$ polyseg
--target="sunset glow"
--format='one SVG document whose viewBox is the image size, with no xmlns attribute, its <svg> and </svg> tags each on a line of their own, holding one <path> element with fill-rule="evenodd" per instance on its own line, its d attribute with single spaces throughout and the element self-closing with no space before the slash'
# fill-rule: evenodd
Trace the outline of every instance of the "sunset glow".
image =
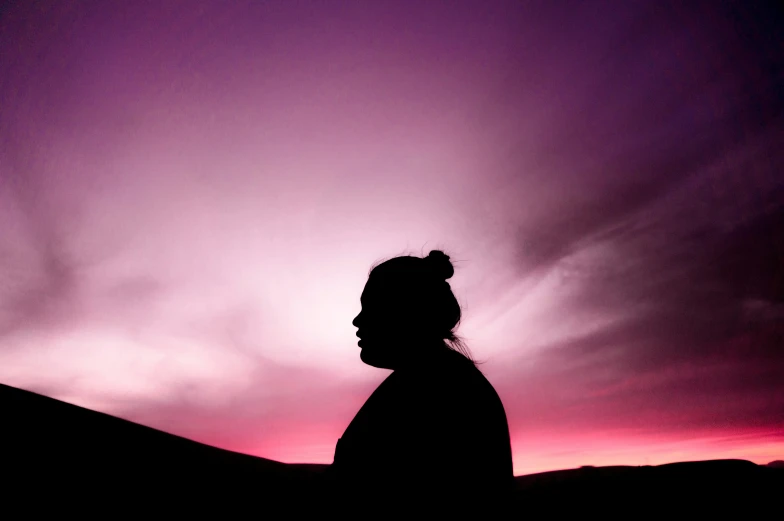
<svg viewBox="0 0 784 521">
<path fill-rule="evenodd" d="M 777 21 L 736 4 L 631 2 L 598 3 L 550 2 L 218 2 L 13 2 L 0 18 L 0 381 L 221 447 L 287 462 L 330 463 L 338 436 L 387 372 L 361 364 L 353 324 L 369 268 L 380 259 L 443 248 L 456 264 L 451 284 L 464 309 L 460 332 L 507 407 L 516 474 L 592 465 L 638 465 L 734 457 L 761 463 L 784 458 L 784 232 L 784 136 L 780 53 L 774 55 Z"/>
</svg>

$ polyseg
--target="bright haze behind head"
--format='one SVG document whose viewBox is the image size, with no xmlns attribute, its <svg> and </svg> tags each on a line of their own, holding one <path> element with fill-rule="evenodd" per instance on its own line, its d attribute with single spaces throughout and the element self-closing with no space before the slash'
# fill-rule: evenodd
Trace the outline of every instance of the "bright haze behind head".
<svg viewBox="0 0 784 521">
<path fill-rule="evenodd" d="M 372 263 L 400 254 L 444 249 L 457 266 L 450 283 L 464 308 L 459 331 L 504 401 L 510 423 L 516 474 L 584 465 L 636 464 L 737 457 L 761 463 L 784 458 L 784 284 L 781 12 L 737 3 L 575 2 L 112 2 L 75 3 L 10 2 L 0 21 L 0 382 L 45 394 L 218 446 L 288 462 L 331 462 L 336 440 L 371 390 L 389 373 L 361 363 L 352 320 L 360 310 L 359 298 Z"/>
</svg>

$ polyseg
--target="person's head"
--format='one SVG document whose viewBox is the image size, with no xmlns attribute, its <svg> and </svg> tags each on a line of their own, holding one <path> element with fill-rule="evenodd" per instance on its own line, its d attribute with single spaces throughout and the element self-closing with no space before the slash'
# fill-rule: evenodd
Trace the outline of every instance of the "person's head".
<svg viewBox="0 0 784 521">
<path fill-rule="evenodd" d="M 352 322 L 358 329 L 357 334 L 363 362 L 376 367 L 396 369 L 433 351 L 448 348 L 460 352 L 470 359 L 468 352 L 454 332 L 461 318 L 461 309 L 447 281 L 455 272 L 448 256 L 441 251 L 433 250 L 426 257 L 402 256 L 385 261 L 372 269 L 361 297 L 362 310 Z"/>
</svg>

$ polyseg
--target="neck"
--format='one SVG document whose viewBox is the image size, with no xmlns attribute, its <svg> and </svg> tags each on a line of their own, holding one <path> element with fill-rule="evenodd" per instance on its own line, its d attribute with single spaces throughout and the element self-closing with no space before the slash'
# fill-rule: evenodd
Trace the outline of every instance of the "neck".
<svg viewBox="0 0 784 521">
<path fill-rule="evenodd" d="M 395 370 L 421 367 L 431 365 L 442 360 L 443 355 L 447 353 L 449 349 L 442 340 L 436 341 L 426 341 L 409 344 L 410 350 L 408 356 L 398 364 Z"/>
</svg>

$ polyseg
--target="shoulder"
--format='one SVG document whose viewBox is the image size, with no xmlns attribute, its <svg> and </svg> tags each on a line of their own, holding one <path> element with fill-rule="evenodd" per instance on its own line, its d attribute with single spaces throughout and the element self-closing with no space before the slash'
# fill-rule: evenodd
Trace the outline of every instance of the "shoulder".
<svg viewBox="0 0 784 521">
<path fill-rule="evenodd" d="M 494 394 L 492 386 L 480 369 L 471 361 L 459 353 L 452 352 L 448 357 L 446 362 L 443 367 L 443 372 L 444 378 L 451 385 L 457 388 L 464 389 L 468 392 L 484 394 L 489 391 Z"/>
<path fill-rule="evenodd" d="M 465 412 L 474 407 L 485 407 L 488 402 L 500 401 L 493 387 L 483 373 L 469 360 L 459 353 L 455 353 L 447 356 L 442 364 L 432 370 L 429 376 L 423 375 L 423 385 L 427 387 L 433 395 L 439 397 L 445 404 L 449 404 Z"/>
<path fill-rule="evenodd" d="M 491 383 L 478 367 L 464 358 L 465 363 L 455 364 L 449 372 L 447 388 L 456 402 L 456 406 L 471 416 L 480 416 L 486 420 L 506 415 L 499 395 Z"/>
</svg>

